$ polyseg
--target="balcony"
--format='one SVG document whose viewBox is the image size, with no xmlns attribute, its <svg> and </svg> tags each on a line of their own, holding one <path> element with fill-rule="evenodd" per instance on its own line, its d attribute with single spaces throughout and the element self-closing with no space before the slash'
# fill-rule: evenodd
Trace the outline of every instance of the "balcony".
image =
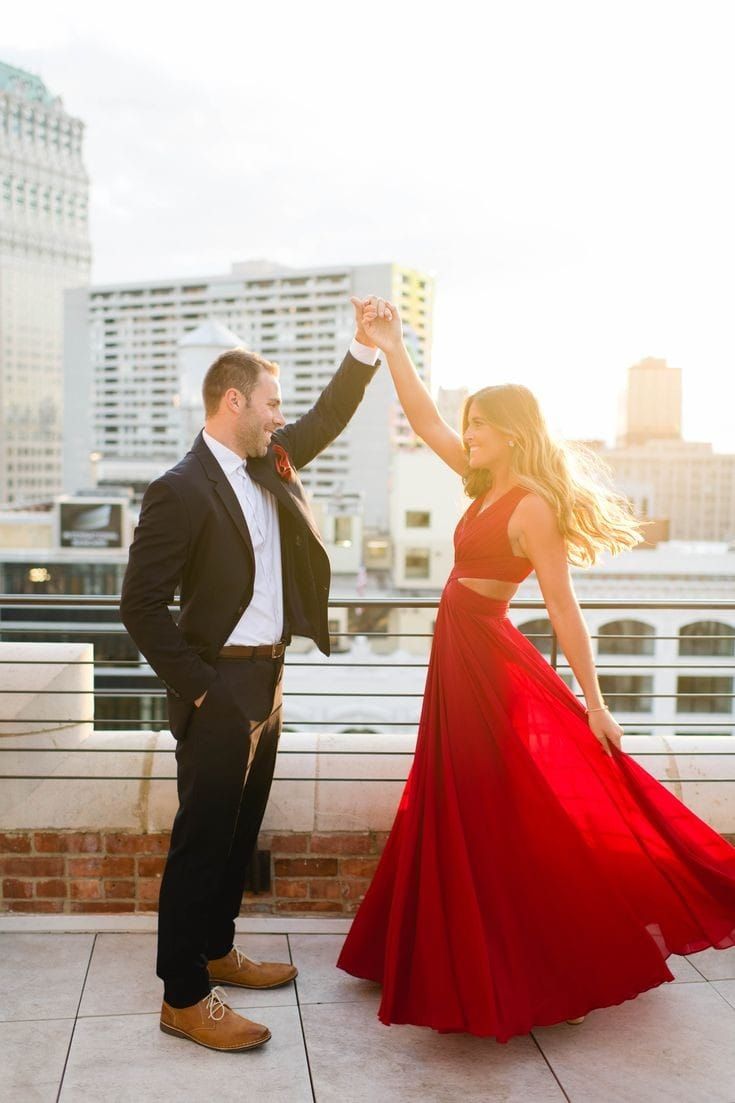
<svg viewBox="0 0 735 1103">
<path fill-rule="evenodd" d="M 152 1100 L 172 1097 L 238 1099 L 249 1089 L 259 1101 L 444 1101 L 465 1100 L 721 1101 L 735 1101 L 735 949 L 669 960 L 676 980 L 615 1008 L 593 1011 L 581 1025 L 541 1028 L 508 1044 L 410 1027 L 385 1027 L 375 1018 L 380 989 L 334 969 L 339 947 L 378 860 L 411 759 L 435 601 L 334 601 L 334 635 L 346 648 L 326 662 L 313 651 L 291 652 L 286 680 L 286 721 L 270 803 L 239 922 L 239 945 L 254 958 L 293 960 L 300 971 L 295 985 L 265 993 L 227 991 L 232 1005 L 271 1028 L 273 1038 L 259 1050 L 235 1056 L 216 1054 L 159 1033 L 160 987 L 154 975 L 155 903 L 175 798 L 173 743 L 163 726 L 162 690 L 121 632 L 113 598 L 53 598 L 45 596 L 0 598 L 0 823 L 4 900 L 0 923 L 0 1055 L 8 1099 Z M 726 837 L 735 837 L 735 723 L 732 713 L 732 645 L 735 602 L 583 602 L 603 677 L 628 680 L 609 683 L 607 693 L 626 732 L 624 748 Z M 540 602 L 514 602 L 512 617 L 569 681 Z M 718 679 L 702 690 L 680 678 Z"/>
</svg>

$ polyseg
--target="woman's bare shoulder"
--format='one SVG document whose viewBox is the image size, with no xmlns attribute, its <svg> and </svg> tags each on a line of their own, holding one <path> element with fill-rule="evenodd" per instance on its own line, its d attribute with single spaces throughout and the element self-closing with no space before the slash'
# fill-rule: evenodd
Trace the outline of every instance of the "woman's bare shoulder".
<svg viewBox="0 0 735 1103">
<path fill-rule="evenodd" d="M 514 518 L 520 530 L 546 535 L 559 532 L 558 518 L 551 504 L 537 492 L 529 490 L 519 502 L 514 514 Z"/>
<path fill-rule="evenodd" d="M 519 502 L 516 511 L 519 516 L 542 520 L 556 520 L 556 515 L 550 503 L 538 493 L 528 489 Z"/>
</svg>

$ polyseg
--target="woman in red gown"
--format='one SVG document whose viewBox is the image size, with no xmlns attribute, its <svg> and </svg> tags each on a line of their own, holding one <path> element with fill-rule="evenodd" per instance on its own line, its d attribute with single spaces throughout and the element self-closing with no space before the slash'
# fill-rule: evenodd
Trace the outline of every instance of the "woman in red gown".
<svg viewBox="0 0 735 1103">
<path fill-rule="evenodd" d="M 404 409 L 416 433 L 462 477 L 473 500 L 455 531 L 455 563 L 439 605 L 414 760 L 382 858 L 338 958 L 340 969 L 383 984 L 378 1016 L 383 1023 L 407 1023 L 506 1040 L 542 1025 L 581 1020 L 588 1011 L 620 1003 L 673 978 L 666 957 L 735 946 L 735 850 L 619 748 L 622 732 L 601 698 L 589 637 L 571 586 L 568 563 L 591 564 L 601 550 L 619 551 L 640 541 L 639 528 L 623 499 L 574 467 L 571 452 L 551 441 L 534 397 L 523 386 L 488 387 L 467 400 L 462 439 L 440 418 L 403 345 L 398 311 L 389 303 L 371 298 L 365 308 L 365 327 L 386 355 Z M 506 616 L 516 585 L 535 570 L 554 629 L 585 697 L 586 708 Z"/>
</svg>

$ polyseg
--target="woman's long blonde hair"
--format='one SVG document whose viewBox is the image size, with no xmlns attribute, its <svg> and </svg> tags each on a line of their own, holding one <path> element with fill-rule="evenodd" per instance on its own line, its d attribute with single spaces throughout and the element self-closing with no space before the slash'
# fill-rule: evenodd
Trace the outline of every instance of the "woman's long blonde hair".
<svg viewBox="0 0 735 1103">
<path fill-rule="evenodd" d="M 591 450 L 581 445 L 554 441 L 550 436 L 536 398 L 525 386 L 514 384 L 485 387 L 469 396 L 464 405 L 462 417 L 462 437 L 468 425 L 470 407 L 474 404 L 491 424 L 515 443 L 510 451 L 511 477 L 519 484 L 536 493 L 548 502 L 556 515 L 560 531 L 566 542 L 569 562 L 576 566 L 592 566 L 605 549 L 614 555 L 643 541 L 642 524 L 633 515 L 629 501 L 612 489 L 610 468 Z M 489 469 L 469 469 L 464 478 L 465 493 L 472 498 L 478 498 L 492 487 L 492 474 Z"/>
</svg>

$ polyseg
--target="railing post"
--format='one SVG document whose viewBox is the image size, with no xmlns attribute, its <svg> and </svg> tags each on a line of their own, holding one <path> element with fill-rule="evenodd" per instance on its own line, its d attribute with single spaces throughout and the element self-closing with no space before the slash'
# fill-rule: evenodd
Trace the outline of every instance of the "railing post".
<svg viewBox="0 0 735 1103">
<path fill-rule="evenodd" d="M 554 629 L 552 625 L 551 632 L 551 645 L 550 662 L 552 667 L 556 672 L 558 663 L 558 640 Z"/>
</svg>

